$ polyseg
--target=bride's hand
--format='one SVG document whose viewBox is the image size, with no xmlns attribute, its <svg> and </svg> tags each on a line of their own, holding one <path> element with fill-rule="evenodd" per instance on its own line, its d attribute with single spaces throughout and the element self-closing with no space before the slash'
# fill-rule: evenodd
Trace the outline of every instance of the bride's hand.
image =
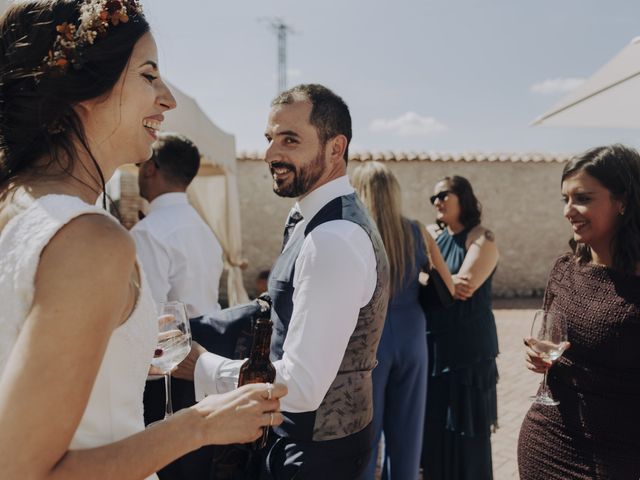
<svg viewBox="0 0 640 480">
<path fill-rule="evenodd" d="M 283 418 L 279 411 L 280 405 L 279 399 L 287 394 L 287 387 L 281 384 L 249 384 L 228 393 L 208 396 L 200 402 L 192 407 L 200 414 L 201 419 L 199 431 L 202 436 L 201 441 L 202 445 L 217 444 L 247 443 L 258 439 L 262 432 L 262 427 L 275 426 L 282 424 Z"/>
</svg>

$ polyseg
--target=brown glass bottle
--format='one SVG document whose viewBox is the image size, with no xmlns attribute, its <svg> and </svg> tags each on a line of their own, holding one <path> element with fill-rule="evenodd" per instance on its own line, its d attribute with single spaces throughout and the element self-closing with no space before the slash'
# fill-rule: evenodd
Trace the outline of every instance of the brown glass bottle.
<svg viewBox="0 0 640 480">
<path fill-rule="evenodd" d="M 248 384 L 255 383 L 273 383 L 275 379 L 276 373 L 274 365 L 270 362 L 270 348 L 272 329 L 270 299 L 266 296 L 261 296 L 258 300 L 261 307 L 260 311 L 255 315 L 253 331 L 253 338 L 250 356 L 241 367 L 239 373 L 238 387 Z M 266 444 L 269 428 L 265 427 L 261 438 L 254 442 L 254 448 L 263 448 Z"/>
</svg>

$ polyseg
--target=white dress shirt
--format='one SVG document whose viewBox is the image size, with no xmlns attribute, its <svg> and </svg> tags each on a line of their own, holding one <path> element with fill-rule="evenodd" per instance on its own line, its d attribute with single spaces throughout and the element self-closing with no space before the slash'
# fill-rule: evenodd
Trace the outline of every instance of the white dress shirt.
<svg viewBox="0 0 640 480">
<path fill-rule="evenodd" d="M 284 353 L 282 359 L 275 362 L 276 381 L 287 385 L 289 394 L 281 400 L 281 410 L 294 413 L 312 411 L 318 408 L 336 376 L 350 338 L 356 326 L 360 309 L 369 303 L 373 295 L 377 280 L 376 261 L 372 243 L 367 233 L 358 224 L 345 220 L 334 220 L 319 225 L 305 238 L 295 265 L 292 317 L 283 347 Z M 210 353 L 205 353 L 198 359 L 194 374 L 197 400 L 208 394 L 230 391 L 237 387 L 239 369 L 244 360 L 232 360 Z M 305 217 L 296 226 L 288 243 L 297 235 L 302 235 L 308 223 L 322 207 L 335 198 L 354 193 L 347 176 L 342 176 L 318 188 L 299 200 L 294 207 Z"/>
<path fill-rule="evenodd" d="M 146 217 L 136 224 L 131 231 L 137 246 L 137 253 L 151 288 L 152 296 L 157 303 L 178 300 L 186 304 L 190 318 L 221 309 L 218 303 L 219 283 L 223 268 L 222 249 L 216 237 L 210 228 L 188 202 L 186 193 L 166 193 L 155 198 L 150 204 L 149 212 Z"/>
</svg>

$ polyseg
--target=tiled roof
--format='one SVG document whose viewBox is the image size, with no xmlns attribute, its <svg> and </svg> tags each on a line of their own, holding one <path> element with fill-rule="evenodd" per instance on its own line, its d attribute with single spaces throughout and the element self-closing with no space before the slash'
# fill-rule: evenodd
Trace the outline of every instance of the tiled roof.
<svg viewBox="0 0 640 480">
<path fill-rule="evenodd" d="M 350 161 L 374 161 L 397 162 L 412 161 L 435 162 L 525 162 L 542 163 L 565 162 L 572 156 L 568 154 L 528 153 L 466 153 L 458 154 L 452 153 L 430 152 L 417 153 L 413 152 L 357 152 L 350 155 Z M 238 155 L 238 161 L 262 161 L 264 157 L 262 153 L 252 152 L 240 152 Z"/>
</svg>

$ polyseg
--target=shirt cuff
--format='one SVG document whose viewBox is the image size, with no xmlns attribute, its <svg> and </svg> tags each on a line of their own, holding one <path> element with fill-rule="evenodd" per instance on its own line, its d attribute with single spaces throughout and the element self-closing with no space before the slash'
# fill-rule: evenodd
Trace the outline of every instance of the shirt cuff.
<svg viewBox="0 0 640 480">
<path fill-rule="evenodd" d="M 234 390 L 237 386 L 239 370 L 245 360 L 233 360 L 208 352 L 203 354 L 199 357 L 194 370 L 194 382 L 195 398 L 198 402 L 208 395 L 227 392 Z"/>
</svg>

